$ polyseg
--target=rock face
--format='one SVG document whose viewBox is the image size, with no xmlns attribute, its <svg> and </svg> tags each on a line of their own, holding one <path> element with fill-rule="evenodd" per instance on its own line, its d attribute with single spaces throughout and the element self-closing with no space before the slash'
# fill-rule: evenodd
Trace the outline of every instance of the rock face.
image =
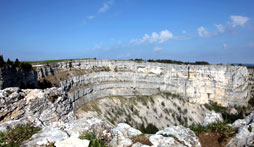
<svg viewBox="0 0 254 147">
<path fill-rule="evenodd" d="M 65 92 L 60 88 L 53 87 L 53 88 L 43 90 L 37 89 L 28 89 L 22 90 L 18 88 L 7 88 L 3 90 L 0 90 L 0 122 L 4 122 L 8 120 L 16 120 L 22 118 L 26 118 L 30 121 L 35 123 L 39 126 L 49 124 L 53 122 L 61 121 L 65 122 L 74 119 L 73 113 L 72 100 L 68 98 Z"/>
<path fill-rule="evenodd" d="M 0 89 L 3 89 L 8 87 L 12 87 L 29 88 L 37 88 L 39 87 L 39 83 L 37 79 L 38 79 L 37 72 L 32 70 L 31 71 L 27 71 L 22 69 L 16 68 L 11 68 L 7 66 L 5 68 L 1 69 L 0 70 Z"/>
<path fill-rule="evenodd" d="M 246 67 L 236 66 L 212 65 L 185 65 L 165 64 L 144 62 L 140 63 L 132 61 L 95 60 L 76 60 L 72 61 L 61 62 L 48 66 L 36 66 L 36 74 L 38 80 L 46 79 L 55 85 L 62 87 L 68 92 L 69 97 L 75 99 L 74 108 L 78 108 L 85 103 L 93 99 L 100 98 L 112 95 L 130 96 L 131 95 L 149 95 L 164 92 L 168 92 L 179 95 L 182 98 L 194 103 L 204 104 L 210 101 L 215 101 L 225 106 L 232 105 L 245 105 L 248 100 L 249 89 L 248 86 L 249 73 Z M 2 85 L 6 85 L 9 80 L 5 80 L 2 72 L 2 81 Z M 12 86 L 16 85 L 10 84 Z"/>
<path fill-rule="evenodd" d="M 231 147 L 248 146 L 254 146 L 254 113 L 252 112 L 251 114 L 244 119 L 240 119 L 235 121 L 232 125 L 233 128 L 238 129 L 238 131 L 236 135 L 227 145 L 227 147 Z"/>
</svg>

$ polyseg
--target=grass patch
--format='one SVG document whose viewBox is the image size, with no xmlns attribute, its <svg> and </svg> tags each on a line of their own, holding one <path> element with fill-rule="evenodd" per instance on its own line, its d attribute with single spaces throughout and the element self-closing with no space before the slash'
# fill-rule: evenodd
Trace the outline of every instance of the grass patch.
<svg viewBox="0 0 254 147">
<path fill-rule="evenodd" d="M 27 140 L 34 134 L 41 130 L 40 128 L 34 127 L 30 125 L 26 124 L 27 125 L 18 125 L 16 128 L 12 129 L 8 129 L 7 132 L 3 133 L 4 132 L 0 132 L 0 142 L 1 146 L 12 147 L 17 147 L 21 145 L 25 140 Z"/>
<path fill-rule="evenodd" d="M 96 138 L 95 134 L 90 132 L 90 133 L 85 134 L 87 135 L 82 135 L 78 138 L 83 139 L 85 139 L 90 140 L 89 147 L 106 147 L 106 145 L 104 141 L 102 139 Z"/>
<path fill-rule="evenodd" d="M 217 122 L 212 124 L 211 124 L 205 127 L 201 125 L 193 125 L 189 127 L 192 131 L 194 131 L 196 135 L 200 135 L 198 134 L 205 132 L 210 132 L 217 133 L 221 136 L 218 138 L 218 142 L 221 142 L 230 137 L 234 136 L 236 132 L 237 131 L 233 128 L 229 126 L 224 122 Z"/>
</svg>

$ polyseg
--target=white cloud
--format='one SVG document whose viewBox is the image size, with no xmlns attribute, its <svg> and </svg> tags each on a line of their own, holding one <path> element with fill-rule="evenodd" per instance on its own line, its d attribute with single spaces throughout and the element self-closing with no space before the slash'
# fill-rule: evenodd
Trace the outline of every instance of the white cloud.
<svg viewBox="0 0 254 147">
<path fill-rule="evenodd" d="M 173 38 L 173 34 L 167 30 L 162 30 L 160 33 L 154 32 L 153 31 L 151 35 L 146 34 L 141 38 L 143 39 L 135 39 L 130 42 L 132 43 L 138 43 L 138 44 L 147 42 L 152 43 L 163 43 Z"/>
<path fill-rule="evenodd" d="M 104 2 L 103 7 L 101 7 L 98 11 L 98 13 L 103 13 L 109 10 L 111 6 L 112 6 L 114 1 L 113 0 L 109 0 L 109 1 Z"/>
<path fill-rule="evenodd" d="M 232 20 L 232 25 L 233 27 L 242 26 L 248 22 L 249 18 L 248 17 L 240 16 L 230 16 L 231 22 Z"/>
<path fill-rule="evenodd" d="M 167 30 L 164 30 L 160 32 L 160 43 L 162 43 L 168 41 L 169 39 L 173 38 L 173 34 Z"/>
<path fill-rule="evenodd" d="M 199 30 L 197 30 L 200 37 L 204 38 L 213 36 L 213 33 L 209 32 L 202 26 L 197 29 Z"/>
<path fill-rule="evenodd" d="M 150 41 L 151 43 L 156 42 L 159 40 L 160 36 L 155 32 L 153 32 L 150 38 Z"/>
<path fill-rule="evenodd" d="M 224 49 L 228 48 L 228 46 L 225 42 L 223 45 Z"/>
<path fill-rule="evenodd" d="M 220 33 L 224 33 L 225 31 L 225 27 L 221 24 L 215 24 L 215 25 L 217 29 Z"/>
<path fill-rule="evenodd" d="M 94 19 L 96 17 L 94 16 L 89 16 L 86 18 L 90 19 Z"/>
<path fill-rule="evenodd" d="M 156 52 L 161 50 L 163 49 L 159 47 L 155 47 L 154 50 Z"/>
</svg>

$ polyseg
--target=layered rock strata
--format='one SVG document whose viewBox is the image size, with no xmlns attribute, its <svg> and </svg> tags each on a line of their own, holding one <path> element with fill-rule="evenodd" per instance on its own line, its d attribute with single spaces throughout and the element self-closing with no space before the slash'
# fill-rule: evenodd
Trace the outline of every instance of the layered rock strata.
<svg viewBox="0 0 254 147">
<path fill-rule="evenodd" d="M 38 78 L 43 79 L 44 78 L 51 81 L 56 85 L 63 87 L 68 93 L 69 97 L 75 100 L 74 106 L 75 110 L 85 103 L 93 99 L 116 95 L 124 96 L 143 95 L 150 95 L 162 92 L 166 92 L 178 95 L 185 100 L 193 103 L 204 104 L 214 100 L 224 106 L 245 105 L 249 98 L 249 73 L 246 67 L 238 66 L 212 65 L 184 65 L 166 64 L 143 62 L 139 63 L 132 61 L 95 60 L 77 60 L 75 61 L 58 63 L 51 66 L 43 66 L 37 68 Z"/>
</svg>

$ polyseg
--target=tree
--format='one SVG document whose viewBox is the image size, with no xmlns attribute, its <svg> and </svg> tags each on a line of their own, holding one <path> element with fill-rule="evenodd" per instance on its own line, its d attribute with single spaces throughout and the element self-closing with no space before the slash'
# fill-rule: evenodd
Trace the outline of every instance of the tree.
<svg viewBox="0 0 254 147">
<path fill-rule="evenodd" d="M 2 66 L 6 63 L 4 61 L 3 55 L 0 55 L 0 67 L 4 67 Z"/>
<path fill-rule="evenodd" d="M 14 63 L 14 66 L 17 67 L 21 66 L 20 65 L 20 63 L 17 57 Z"/>
<path fill-rule="evenodd" d="M 7 62 L 8 65 L 13 65 L 13 63 L 8 57 Z"/>
</svg>

